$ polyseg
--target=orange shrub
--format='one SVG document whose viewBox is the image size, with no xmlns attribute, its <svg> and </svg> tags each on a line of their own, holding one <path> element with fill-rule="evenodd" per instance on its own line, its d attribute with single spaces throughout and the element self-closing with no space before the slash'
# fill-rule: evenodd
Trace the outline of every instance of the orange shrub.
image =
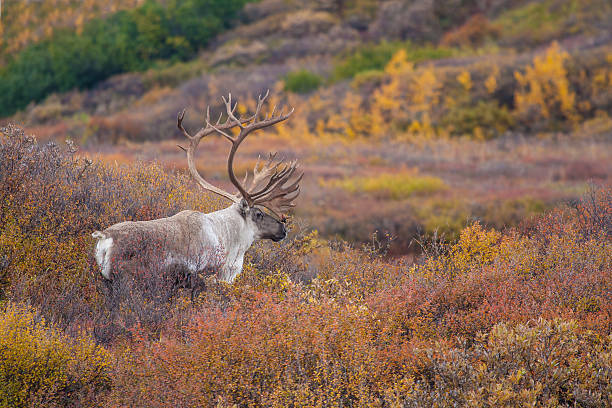
<svg viewBox="0 0 612 408">
<path fill-rule="evenodd" d="M 500 35 L 501 28 L 497 25 L 493 24 L 482 14 L 474 14 L 461 26 L 453 30 L 446 33 L 441 40 L 441 44 L 447 46 L 477 46 L 482 44 L 487 38 L 495 38 Z"/>
<path fill-rule="evenodd" d="M 186 333 L 186 343 L 170 336 L 158 342 L 142 342 L 131 352 L 117 372 L 113 403 L 118 406 L 137 404 L 145 398 L 148 406 L 184 405 L 257 406 L 279 407 L 298 406 L 376 405 L 381 402 L 386 388 L 391 386 L 402 370 L 402 354 L 395 354 L 398 345 L 379 330 L 375 317 L 367 307 L 340 303 L 331 300 L 309 301 L 301 299 L 300 291 L 294 289 L 283 299 L 267 293 L 248 292 L 227 310 L 209 309 L 197 313 Z"/>
<path fill-rule="evenodd" d="M 464 230 L 458 243 L 452 246 L 443 256 L 426 258 L 423 263 L 411 268 L 403 283 L 387 293 L 373 296 L 371 300 L 381 312 L 388 316 L 389 324 L 407 334 L 425 338 L 450 337 L 458 335 L 474 338 L 478 332 L 488 330 L 496 323 L 501 321 L 517 323 L 540 317 L 551 318 L 559 317 L 576 319 L 585 326 L 604 334 L 612 330 L 612 307 L 607 294 L 611 279 L 612 266 L 609 254 L 612 249 L 609 238 L 610 217 L 604 222 L 598 221 L 600 217 L 589 218 L 583 207 L 560 210 L 540 218 L 527 235 L 511 231 L 503 236 L 495 231 L 485 232 L 477 225 Z M 600 215 L 609 207 L 610 199 L 609 188 L 598 193 L 606 204 L 596 210 Z"/>
</svg>

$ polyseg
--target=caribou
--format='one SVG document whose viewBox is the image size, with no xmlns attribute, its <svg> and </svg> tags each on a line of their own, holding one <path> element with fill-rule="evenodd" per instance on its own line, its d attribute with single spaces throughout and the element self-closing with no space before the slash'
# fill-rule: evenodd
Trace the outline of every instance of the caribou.
<svg viewBox="0 0 612 408">
<path fill-rule="evenodd" d="M 276 112 L 276 106 L 266 115 L 261 114 L 262 107 L 270 91 L 258 97 L 254 114 L 246 117 L 235 115 L 237 103 L 233 103 L 231 93 L 228 98 L 222 97 L 225 108 L 225 118 L 222 122 L 223 112 L 215 123 L 211 122 L 209 106 L 206 111 L 205 126 L 192 136 L 183 125 L 185 109 L 177 116 L 177 127 L 187 139 L 188 147 L 178 146 L 186 152 L 189 174 L 204 190 L 220 195 L 231 202 L 231 206 L 208 214 L 187 209 L 169 217 L 145 221 L 128 221 L 115 224 L 102 231 L 95 231 L 92 235 L 97 241 L 94 255 L 102 276 L 107 280 L 112 280 L 114 275 L 120 272 L 119 262 L 128 262 L 130 257 L 158 255 L 158 267 L 177 269 L 191 277 L 205 271 L 215 271 L 218 279 L 231 283 L 242 271 L 245 253 L 256 240 L 269 239 L 276 242 L 284 239 L 287 235 L 285 211 L 295 206 L 294 201 L 300 193 L 299 184 L 304 174 L 298 171 L 298 164 L 296 160 L 288 162 L 276 159 L 276 154 L 271 154 L 263 164 L 258 160 L 251 173 L 247 172 L 242 182 L 238 181 L 233 168 L 235 155 L 242 142 L 254 131 L 275 125 L 288 119 L 294 110 Z M 229 179 L 239 192 L 232 194 L 207 182 L 198 172 L 194 155 L 201 140 L 214 133 L 219 134 L 230 142 L 231 146 L 227 160 L 227 168 Z M 158 247 L 152 251 L 145 250 L 149 243 L 157 243 Z"/>
</svg>

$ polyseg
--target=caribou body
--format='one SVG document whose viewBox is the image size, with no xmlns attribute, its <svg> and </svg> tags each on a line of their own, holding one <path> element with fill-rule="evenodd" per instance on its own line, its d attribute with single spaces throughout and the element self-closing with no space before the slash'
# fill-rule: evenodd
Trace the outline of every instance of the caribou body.
<svg viewBox="0 0 612 408">
<path fill-rule="evenodd" d="M 273 154 L 262 166 L 258 161 L 252 173 L 247 175 L 242 183 L 238 182 L 233 172 L 233 161 L 236 150 L 250 132 L 276 124 L 287 119 L 293 111 L 275 116 L 274 111 L 263 119 L 259 118 L 262 105 L 268 94 L 263 97 L 259 97 L 255 114 L 245 119 L 234 116 L 236 105 L 232 106 L 231 93 L 227 100 L 223 98 L 226 108 L 227 118 L 226 122 L 212 124 L 207 110 L 206 125 L 192 137 L 182 126 L 185 110 L 178 115 L 177 125 L 190 142 L 186 150 L 189 170 L 192 176 L 204 189 L 220 195 L 232 201 L 230 207 L 210 213 L 186 210 L 169 217 L 147 221 L 128 221 L 115 224 L 104 230 L 95 232 L 91 235 L 98 240 L 95 249 L 95 258 L 103 277 L 112 280 L 114 274 L 128 268 L 137 260 L 142 264 L 154 264 L 158 268 L 176 270 L 184 277 L 204 272 L 216 273 L 220 279 L 231 283 L 242 270 L 244 256 L 255 240 L 266 239 L 280 241 L 286 237 L 285 216 L 282 212 L 294 206 L 293 201 L 299 193 L 299 184 L 302 174 L 296 176 L 297 162 L 286 163 L 276 160 Z M 238 188 L 239 194 L 231 194 L 212 185 L 202 178 L 195 166 L 194 153 L 201 139 L 214 132 L 218 132 L 231 142 L 231 148 L 228 158 L 228 170 L 230 181 Z M 236 136 L 230 136 L 226 131 L 238 126 L 241 132 Z"/>
</svg>

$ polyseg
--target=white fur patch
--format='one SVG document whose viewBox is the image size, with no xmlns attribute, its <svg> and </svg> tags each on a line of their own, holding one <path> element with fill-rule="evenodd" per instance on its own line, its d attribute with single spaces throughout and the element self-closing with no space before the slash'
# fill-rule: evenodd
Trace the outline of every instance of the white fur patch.
<svg viewBox="0 0 612 408">
<path fill-rule="evenodd" d="M 113 237 L 105 238 L 105 235 L 97 231 L 91 235 L 99 239 L 99 240 L 96 246 L 95 255 L 96 261 L 100 269 L 101 273 L 106 279 L 110 279 L 110 271 L 111 267 L 110 262 L 111 254 L 113 243 Z"/>
</svg>

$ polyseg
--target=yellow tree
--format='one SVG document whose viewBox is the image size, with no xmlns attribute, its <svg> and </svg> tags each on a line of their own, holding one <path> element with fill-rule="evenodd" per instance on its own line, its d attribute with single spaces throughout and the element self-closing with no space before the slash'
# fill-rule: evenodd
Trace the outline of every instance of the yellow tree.
<svg viewBox="0 0 612 408">
<path fill-rule="evenodd" d="M 386 66 L 384 71 L 388 80 L 379 88 L 374 92 L 373 97 L 372 114 L 373 126 L 380 132 L 387 132 L 392 122 L 402 116 L 402 111 L 405 111 L 407 103 L 404 92 L 402 92 L 402 84 L 406 82 L 407 77 L 414 72 L 414 64 L 408 60 L 408 55 L 404 49 L 400 49 L 393 56 Z"/>
<path fill-rule="evenodd" d="M 536 106 L 543 118 L 548 119 L 556 113 L 573 122 L 577 122 L 579 118 L 575 108 L 575 93 L 571 91 L 564 63 L 568 60 L 569 55 L 559 47 L 558 43 L 554 42 L 548 49 L 544 55 L 534 57 L 533 66 L 526 67 L 524 74 L 518 71 L 514 73 L 520 88 L 515 93 L 515 100 L 516 110 L 519 115 L 524 115 Z"/>
</svg>

